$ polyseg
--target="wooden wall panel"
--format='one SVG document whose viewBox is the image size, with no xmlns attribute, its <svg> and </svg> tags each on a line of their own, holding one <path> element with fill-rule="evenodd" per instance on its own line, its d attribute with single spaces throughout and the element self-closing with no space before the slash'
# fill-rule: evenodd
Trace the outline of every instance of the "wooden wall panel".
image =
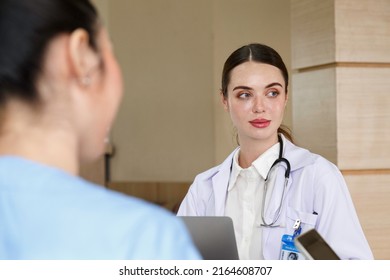
<svg viewBox="0 0 390 280">
<path fill-rule="evenodd" d="M 334 0 L 291 0 L 291 31 L 292 35 L 291 39 L 292 51 L 292 68 L 297 69 L 309 67 L 317 65 L 327 64 L 335 61 L 334 4 Z"/>
<path fill-rule="evenodd" d="M 304 72 L 298 73 L 294 73 L 292 79 L 292 89 L 293 117 L 293 134 L 297 144 L 309 149 L 314 152 L 322 155 L 332 162 L 336 163 L 337 159 L 336 148 L 336 95 L 335 72 L 334 68 L 320 69 L 314 71 Z"/>
<path fill-rule="evenodd" d="M 390 174 L 377 174 L 373 173 L 369 174 L 364 174 L 362 171 L 362 174 L 357 173 L 353 174 L 343 174 L 348 185 L 350 191 L 361 223 L 374 255 L 375 259 L 390 259 L 390 221 L 389 217 L 390 209 Z"/>
<path fill-rule="evenodd" d="M 390 0 L 360 0 L 356 1 L 344 0 L 336 0 L 335 17 L 336 43 L 336 61 L 351 62 L 369 62 L 386 63 L 390 62 Z"/>
<path fill-rule="evenodd" d="M 336 69 L 337 76 L 337 141 L 338 144 L 337 149 L 338 166 L 342 169 L 383 169 L 390 168 L 390 78 L 390 68 L 366 67 L 340 67 Z"/>
<path fill-rule="evenodd" d="M 343 172 L 350 190 L 364 230 L 370 243 L 376 259 L 390 259 L 390 220 L 388 216 L 390 209 L 390 78 L 390 1 L 386 0 L 371 1 L 367 0 L 329 0 L 325 1 L 305 0 L 293 0 L 291 5 L 292 13 L 292 26 L 293 82 L 293 129 L 299 144 L 326 157 L 337 164 Z"/>
</svg>

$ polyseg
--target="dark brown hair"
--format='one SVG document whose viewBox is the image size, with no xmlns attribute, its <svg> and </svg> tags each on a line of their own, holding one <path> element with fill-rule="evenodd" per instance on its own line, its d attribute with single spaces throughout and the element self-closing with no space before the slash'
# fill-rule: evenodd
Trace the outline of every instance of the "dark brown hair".
<svg viewBox="0 0 390 280">
<path fill-rule="evenodd" d="M 96 38 L 98 17 L 96 10 L 89 0 L 0 0 L 0 106 L 4 104 L 8 98 L 16 97 L 26 101 L 34 102 L 39 99 L 36 90 L 36 80 L 41 71 L 45 49 L 52 38 L 62 33 L 69 33 L 79 28 L 83 28 L 88 32 L 90 40 L 89 43 L 92 48 L 96 50 L 97 48 Z"/>
</svg>

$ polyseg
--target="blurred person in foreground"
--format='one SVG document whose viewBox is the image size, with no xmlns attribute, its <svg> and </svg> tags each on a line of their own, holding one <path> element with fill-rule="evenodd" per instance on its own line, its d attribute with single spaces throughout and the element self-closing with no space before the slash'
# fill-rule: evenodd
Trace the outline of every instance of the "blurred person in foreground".
<svg viewBox="0 0 390 280">
<path fill-rule="evenodd" d="M 78 176 L 80 162 L 97 159 L 104 152 L 105 140 L 115 117 L 122 95 L 122 81 L 121 72 L 113 52 L 109 37 L 93 5 L 87 0 L 0 0 L 0 202 L 0 259 L 196 259 L 200 257 L 182 223 L 173 214 L 138 199 L 114 192 L 86 181 Z"/>
</svg>

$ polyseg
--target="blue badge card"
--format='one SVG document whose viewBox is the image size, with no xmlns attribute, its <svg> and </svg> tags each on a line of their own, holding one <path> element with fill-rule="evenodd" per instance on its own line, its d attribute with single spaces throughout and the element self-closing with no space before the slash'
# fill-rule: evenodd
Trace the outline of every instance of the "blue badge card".
<svg viewBox="0 0 390 280">
<path fill-rule="evenodd" d="M 294 236 L 285 234 L 282 237 L 280 256 L 279 259 L 282 260 L 305 260 L 305 258 L 298 250 L 295 246 L 294 241 Z"/>
</svg>

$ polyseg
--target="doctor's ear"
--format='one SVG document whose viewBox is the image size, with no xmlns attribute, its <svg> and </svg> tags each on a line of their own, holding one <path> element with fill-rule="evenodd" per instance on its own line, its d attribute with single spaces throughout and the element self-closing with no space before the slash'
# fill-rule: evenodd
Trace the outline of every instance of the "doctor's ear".
<svg viewBox="0 0 390 280">
<path fill-rule="evenodd" d="M 227 98 L 226 99 L 221 89 L 220 94 L 221 101 L 226 112 L 229 112 L 229 106 Z"/>
</svg>

